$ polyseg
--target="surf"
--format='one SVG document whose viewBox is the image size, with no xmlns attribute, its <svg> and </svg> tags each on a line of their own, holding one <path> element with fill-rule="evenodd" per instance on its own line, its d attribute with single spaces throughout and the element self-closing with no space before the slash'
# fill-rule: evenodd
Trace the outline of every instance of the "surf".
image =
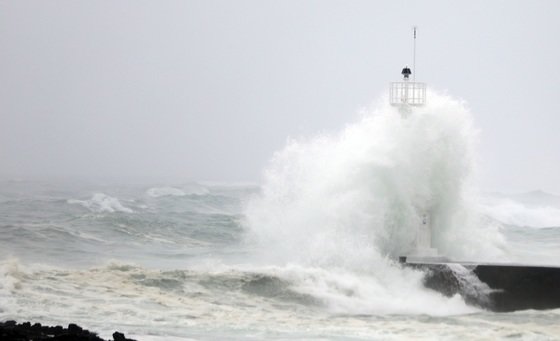
<svg viewBox="0 0 560 341">
<path fill-rule="evenodd" d="M 264 173 L 261 192 L 250 200 L 245 211 L 245 221 L 248 231 L 248 240 L 255 245 L 255 260 L 276 264 L 295 264 L 299 266 L 345 272 L 359 282 L 359 278 L 370 281 L 380 288 L 388 300 L 398 300 L 403 291 L 412 292 L 419 298 L 427 293 L 421 284 L 421 276 L 415 277 L 394 262 L 399 256 L 413 251 L 424 212 L 429 209 L 431 213 L 433 232 L 433 245 L 439 252 L 458 259 L 506 259 L 504 240 L 497 226 L 483 219 L 477 210 L 474 179 L 476 167 L 475 147 L 478 135 L 469 110 L 464 102 L 428 88 L 429 101 L 424 107 L 413 108 L 413 113 L 404 121 L 396 108 L 391 106 L 387 100 L 382 100 L 358 121 L 350 124 L 337 134 L 289 140 L 284 149 L 275 153 Z M 380 305 L 370 307 L 369 312 L 388 311 Z M 365 301 L 374 292 L 362 296 Z M 390 290 L 397 285 L 400 290 Z"/>
</svg>

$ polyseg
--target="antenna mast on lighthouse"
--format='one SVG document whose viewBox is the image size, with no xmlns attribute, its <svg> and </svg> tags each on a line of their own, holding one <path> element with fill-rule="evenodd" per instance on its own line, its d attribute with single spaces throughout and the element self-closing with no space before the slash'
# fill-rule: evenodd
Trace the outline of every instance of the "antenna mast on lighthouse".
<svg viewBox="0 0 560 341">
<path fill-rule="evenodd" d="M 413 28 L 413 72 L 413 82 L 415 82 L 416 66 L 415 68 L 416 54 L 416 31 L 417 29 L 415 25 Z"/>
</svg>

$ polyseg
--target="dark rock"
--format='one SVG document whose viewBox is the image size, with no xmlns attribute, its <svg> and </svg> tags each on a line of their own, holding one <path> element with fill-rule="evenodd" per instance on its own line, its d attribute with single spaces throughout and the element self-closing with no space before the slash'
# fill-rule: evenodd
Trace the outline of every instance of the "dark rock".
<svg viewBox="0 0 560 341">
<path fill-rule="evenodd" d="M 83 338 L 76 335 L 70 334 L 62 334 L 46 340 L 63 341 L 84 341 L 88 340 L 87 338 Z"/>
<path fill-rule="evenodd" d="M 460 285 L 458 279 L 448 266 L 444 265 L 435 265 L 427 269 L 426 273 L 423 279 L 424 285 L 428 288 L 439 292 L 448 297 L 450 297 L 456 294 L 460 293 Z"/>
<path fill-rule="evenodd" d="M 63 333 L 64 332 L 64 328 L 62 326 L 58 325 L 54 327 L 52 327 L 52 331 L 53 335 L 59 335 Z"/>
<path fill-rule="evenodd" d="M 137 341 L 133 339 L 130 339 L 126 338 L 124 334 L 117 331 L 113 333 L 113 340 L 116 341 Z"/>
<path fill-rule="evenodd" d="M 72 323 L 68 325 L 68 332 L 71 334 L 81 334 L 82 332 L 82 328 L 75 324 L 72 324 Z"/>
<path fill-rule="evenodd" d="M 77 325 L 72 323 L 68 325 L 68 329 L 61 326 L 50 327 L 52 326 L 42 326 L 39 322 L 32 325 L 29 321 L 18 325 L 16 321 L 8 321 L 4 322 L 0 322 L 0 340 L 5 341 L 42 341 L 46 340 L 63 341 L 105 341 L 100 338 L 96 334 L 84 329 Z M 124 334 L 121 334 L 123 338 L 122 340 L 129 341 L 129 339 L 124 338 Z"/>
<path fill-rule="evenodd" d="M 125 341 L 126 339 L 123 333 L 118 332 L 114 332 L 113 335 L 113 340 L 116 341 Z"/>
<path fill-rule="evenodd" d="M 458 294 L 462 296 L 466 303 L 486 309 L 493 309 L 493 304 L 490 298 L 492 289 L 478 278 L 472 270 L 472 268 L 457 264 L 438 264 L 429 266 L 423 281 L 426 287 L 439 292 L 448 297 L 450 297 Z"/>
</svg>

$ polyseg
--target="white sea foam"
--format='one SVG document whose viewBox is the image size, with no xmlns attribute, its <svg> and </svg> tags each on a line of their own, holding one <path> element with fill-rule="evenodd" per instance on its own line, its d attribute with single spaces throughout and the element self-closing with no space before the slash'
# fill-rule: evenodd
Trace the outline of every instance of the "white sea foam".
<svg viewBox="0 0 560 341">
<path fill-rule="evenodd" d="M 260 270 L 287 280 L 291 284 L 294 291 L 314 297 L 325 303 L 329 312 L 337 314 L 356 314 L 360 315 L 381 314 L 427 314 L 435 316 L 444 316 L 476 312 L 478 309 L 467 306 L 458 295 L 450 299 L 436 292 L 423 288 L 421 279 L 423 275 L 421 272 L 388 265 L 381 272 L 379 268 L 374 271 L 361 273 L 344 269 L 338 269 L 319 267 L 305 267 L 298 265 L 289 264 L 283 267 Z"/>
<path fill-rule="evenodd" d="M 91 199 L 85 200 L 69 199 L 71 200 L 66 201 L 71 204 L 78 204 L 94 212 L 111 212 L 109 213 L 116 212 L 133 213 L 133 210 L 127 207 L 123 206 L 117 198 L 109 196 L 103 193 L 94 193 Z"/>
<path fill-rule="evenodd" d="M 359 278 L 350 273 L 329 273 L 324 270 L 297 266 L 254 268 L 250 270 L 229 267 L 222 270 L 182 271 L 159 271 L 123 264 L 115 264 L 91 269 L 77 270 L 50 268 L 22 269 L 23 265 L 16 261 L 10 263 L 0 262 L 0 274 L 2 282 L 16 283 L 10 284 L 9 293 L 0 290 L 4 311 L 0 311 L 0 318 L 30 319 L 34 316 L 46 316 L 54 323 L 75 322 L 103 333 L 118 329 L 128 334 L 125 326 L 137 333 L 165 330 L 166 335 L 185 333 L 185 328 L 207 330 L 219 325 L 230 330 L 241 328 L 245 330 L 282 330 L 288 327 L 303 330 L 311 326 L 318 331 L 331 323 L 325 320 L 328 316 L 353 310 L 367 315 L 383 306 L 388 312 L 404 312 L 412 309 L 411 292 L 402 292 L 399 299 L 389 302 L 383 291 L 388 288 L 379 288 L 371 279 Z M 458 298 L 448 300 L 434 292 L 425 291 L 422 298 L 415 297 L 426 304 L 417 304 L 413 313 L 437 312 L 442 315 L 477 311 L 468 307 Z M 323 304 L 328 304 L 326 312 L 323 308 Z M 398 284 L 393 290 L 400 289 Z M 409 272 L 413 276 L 419 275 Z"/>
<path fill-rule="evenodd" d="M 491 339 L 517 335 L 522 338 L 538 336 L 548 338 L 559 333 L 557 321 L 560 311 L 536 312 L 520 312 L 519 316 L 485 313 L 466 306 L 458 297 L 447 299 L 436 293 L 406 285 L 407 281 L 417 283 L 418 273 L 409 269 L 395 277 L 396 272 L 374 277 L 342 269 L 332 272 L 319 268 L 296 265 L 255 267 L 251 266 L 230 267 L 225 265 L 209 268 L 201 266 L 195 269 L 163 271 L 116 263 L 88 269 L 70 269 L 24 264 L 15 259 L 0 261 L 0 320 L 15 319 L 20 321 L 29 320 L 53 325 L 73 322 L 100 333 L 102 337 L 109 338 L 114 330 L 124 332 L 127 336 L 150 335 L 157 339 L 195 339 L 252 338 L 308 339 L 312 338 L 407 339 L 474 338 L 482 334 Z M 387 316 L 378 316 L 385 312 L 394 314 Z"/>
</svg>

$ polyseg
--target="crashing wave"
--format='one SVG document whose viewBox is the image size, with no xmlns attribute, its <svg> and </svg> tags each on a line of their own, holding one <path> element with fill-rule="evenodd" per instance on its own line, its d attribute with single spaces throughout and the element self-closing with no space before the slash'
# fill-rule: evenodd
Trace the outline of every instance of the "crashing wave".
<svg viewBox="0 0 560 341">
<path fill-rule="evenodd" d="M 472 174 L 475 167 L 474 146 L 477 136 L 470 113 L 463 103 L 446 96 L 430 93 L 430 101 L 425 107 L 415 108 L 411 116 L 403 120 L 397 110 L 386 103 L 357 123 L 349 125 L 337 136 L 323 136 L 301 141 L 292 141 L 282 150 L 276 153 L 266 171 L 262 193 L 249 203 L 247 211 L 247 225 L 265 254 L 288 261 L 303 259 L 314 264 L 333 264 L 360 268 L 364 264 L 371 264 L 386 256 L 395 258 L 413 250 L 423 214 L 429 211 L 432 221 L 433 245 L 442 254 L 453 258 L 466 259 L 497 258 L 503 255 L 503 239 L 495 227 L 482 224 L 473 203 Z"/>
<path fill-rule="evenodd" d="M 433 229 L 432 244 L 441 255 L 456 259 L 498 259 L 505 257 L 503 237 L 495 225 L 484 224 L 474 202 L 472 176 L 475 167 L 474 146 L 477 136 L 470 113 L 463 103 L 435 93 L 430 93 L 430 102 L 424 107 L 414 108 L 409 118 L 403 119 L 397 109 L 386 103 L 358 122 L 347 126 L 340 134 L 289 142 L 285 148 L 275 154 L 266 171 L 261 193 L 249 202 L 246 212 L 247 237 L 255 244 L 256 258 L 281 265 L 292 264 L 340 275 L 345 272 L 349 286 L 342 293 L 332 289 L 343 287 L 345 283 L 337 283 L 338 278 L 329 278 L 329 284 L 320 282 L 297 286 L 308 293 L 321 293 L 336 311 L 395 313 L 406 306 L 405 310 L 420 312 L 437 299 L 427 294 L 419 274 L 402 269 L 393 260 L 414 250 L 424 214 L 430 214 Z M 462 298 L 450 297 L 446 303 L 454 305 Z M 410 294 L 403 300 L 403 292 Z"/>
</svg>

